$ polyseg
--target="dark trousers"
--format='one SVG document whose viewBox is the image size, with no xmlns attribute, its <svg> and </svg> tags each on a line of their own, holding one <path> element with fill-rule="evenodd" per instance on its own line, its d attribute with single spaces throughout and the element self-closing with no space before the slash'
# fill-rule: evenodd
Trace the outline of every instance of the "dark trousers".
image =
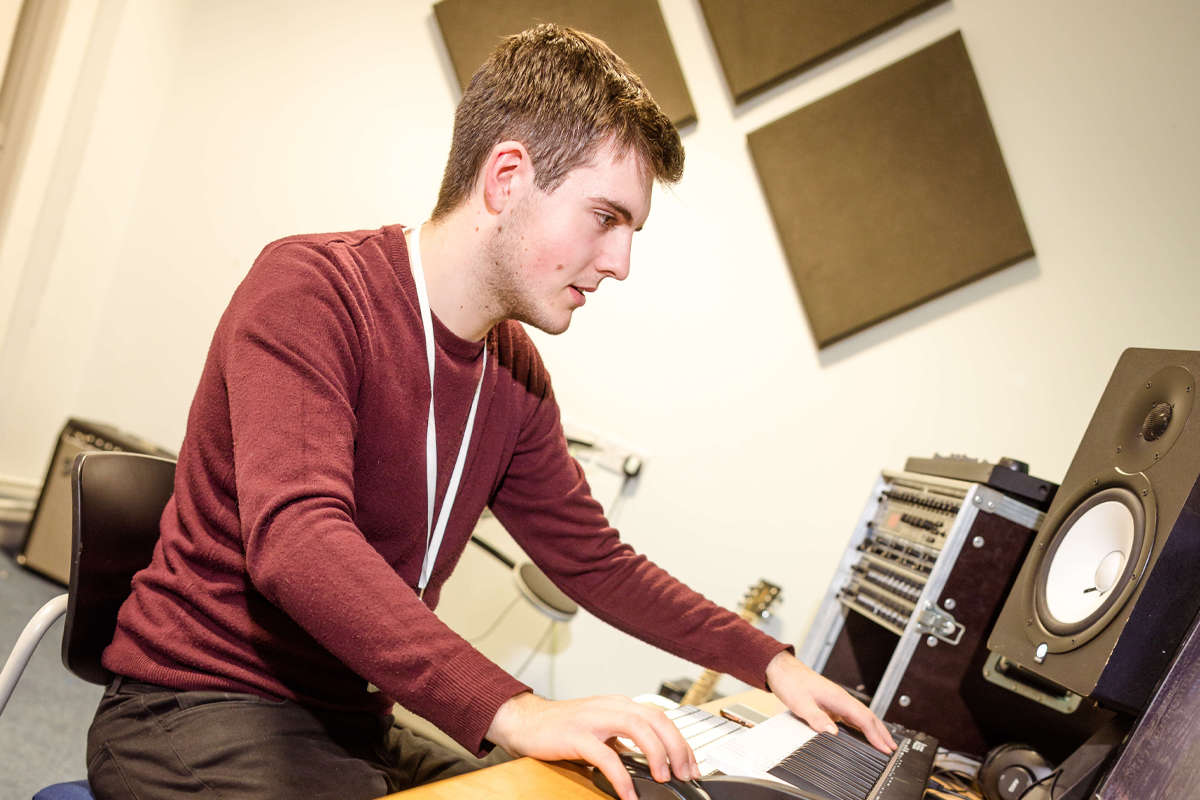
<svg viewBox="0 0 1200 800">
<path fill-rule="evenodd" d="M 103 695 L 89 733 L 87 749 L 88 779 L 97 800 L 169 800 L 173 798 L 236 798 L 240 800 L 267 800 L 271 798 L 371 798 L 477 769 L 508 757 L 499 749 L 486 759 L 465 759 L 441 745 L 393 724 L 391 716 L 316 711 L 289 701 L 276 701 L 248 694 L 213 691 L 180 691 L 116 678 Z"/>
</svg>

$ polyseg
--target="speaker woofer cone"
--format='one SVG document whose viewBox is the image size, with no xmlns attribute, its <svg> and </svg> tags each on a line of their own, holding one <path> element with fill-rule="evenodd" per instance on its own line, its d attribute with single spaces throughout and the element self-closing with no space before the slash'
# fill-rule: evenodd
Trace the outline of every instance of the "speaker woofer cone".
<svg viewBox="0 0 1200 800">
<path fill-rule="evenodd" d="M 1136 493 L 1123 486 L 1110 486 L 1089 494 L 1078 502 L 1053 533 L 1037 571 L 1034 587 L 1035 614 L 1043 629 L 1058 641 L 1047 641 L 1049 652 L 1060 652 L 1079 645 L 1095 636 L 1121 608 L 1138 578 L 1153 540 L 1153 530 L 1148 528 L 1146 507 Z"/>
</svg>

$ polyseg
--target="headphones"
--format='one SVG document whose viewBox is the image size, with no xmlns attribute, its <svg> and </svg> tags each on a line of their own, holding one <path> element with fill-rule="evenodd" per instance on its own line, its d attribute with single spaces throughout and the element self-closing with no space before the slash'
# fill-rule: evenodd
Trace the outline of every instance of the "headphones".
<svg viewBox="0 0 1200 800">
<path fill-rule="evenodd" d="M 993 748 L 986 756 L 980 768 L 977 779 L 986 800 L 1018 800 L 1033 786 L 1051 774 L 1055 769 L 1044 757 L 1027 744 L 1008 743 Z"/>
</svg>

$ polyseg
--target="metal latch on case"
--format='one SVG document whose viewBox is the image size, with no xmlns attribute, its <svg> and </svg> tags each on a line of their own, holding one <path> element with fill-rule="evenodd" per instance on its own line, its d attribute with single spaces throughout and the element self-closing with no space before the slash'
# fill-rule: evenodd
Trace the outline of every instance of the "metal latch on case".
<svg viewBox="0 0 1200 800">
<path fill-rule="evenodd" d="M 942 641 L 952 645 L 957 645 L 961 640 L 965 629 L 963 625 L 956 620 L 953 615 L 946 610 L 928 602 L 918 616 L 916 627 L 922 635 L 931 635 Z"/>
</svg>

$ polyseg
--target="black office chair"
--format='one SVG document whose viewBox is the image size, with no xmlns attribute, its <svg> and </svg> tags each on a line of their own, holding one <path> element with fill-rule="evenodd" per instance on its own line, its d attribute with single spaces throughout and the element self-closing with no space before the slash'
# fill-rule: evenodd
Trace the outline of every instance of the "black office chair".
<svg viewBox="0 0 1200 800">
<path fill-rule="evenodd" d="M 175 461 L 159 457 L 125 452 L 86 452 L 76 458 L 71 479 L 73 511 L 72 554 L 68 592 L 47 602 L 27 624 L 0 675 L 0 713 L 6 704 L 37 643 L 62 614 L 66 615 L 62 644 L 62 662 L 71 672 L 91 683 L 106 685 L 113 676 L 101 665 L 101 655 L 114 636 L 118 610 L 130 591 L 132 575 L 149 564 L 158 537 L 160 516 L 173 490 Z M 35 800 L 86 796 L 86 782 L 51 786 L 37 794 Z"/>
</svg>

